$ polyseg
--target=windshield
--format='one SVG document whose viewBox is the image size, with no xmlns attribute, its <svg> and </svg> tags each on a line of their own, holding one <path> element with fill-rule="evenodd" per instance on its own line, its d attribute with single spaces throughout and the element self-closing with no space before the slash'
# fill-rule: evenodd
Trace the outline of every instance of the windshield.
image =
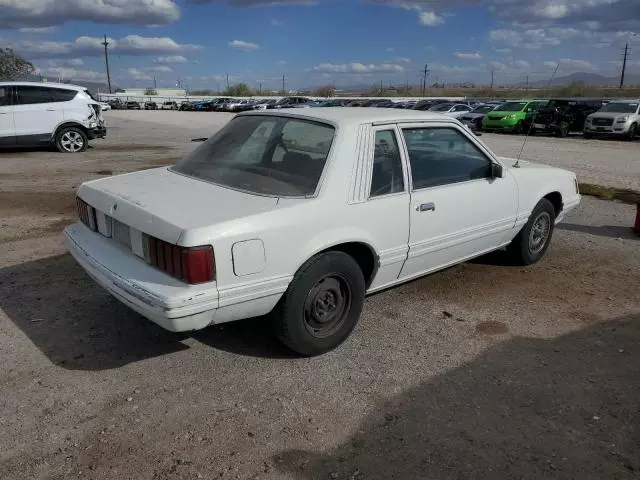
<svg viewBox="0 0 640 480">
<path fill-rule="evenodd" d="M 604 106 L 598 111 L 603 112 L 626 113 L 635 113 L 638 107 L 638 103 L 616 102 L 611 102 Z"/>
<path fill-rule="evenodd" d="M 325 164 L 334 136 L 334 128 L 327 124 L 278 116 L 258 115 L 236 117 L 217 133 L 172 168 L 177 172 L 227 187 L 253 193 L 280 196 L 309 196 L 314 194 Z"/>
<path fill-rule="evenodd" d="M 493 110 L 495 107 L 495 105 L 484 105 L 482 106 L 478 106 L 474 108 L 471 112 L 472 113 L 486 113 Z"/>
<path fill-rule="evenodd" d="M 527 103 L 528 102 L 507 102 L 495 108 L 495 111 L 520 111 L 526 107 Z"/>
</svg>

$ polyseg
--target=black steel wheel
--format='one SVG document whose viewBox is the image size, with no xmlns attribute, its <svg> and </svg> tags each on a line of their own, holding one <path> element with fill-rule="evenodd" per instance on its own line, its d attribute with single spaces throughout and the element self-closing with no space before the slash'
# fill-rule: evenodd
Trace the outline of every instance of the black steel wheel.
<svg viewBox="0 0 640 480">
<path fill-rule="evenodd" d="M 362 271 L 356 261 L 348 254 L 338 251 L 329 251 L 315 256 L 305 263 L 298 271 L 273 313 L 273 321 L 276 334 L 283 343 L 299 354 L 305 356 L 319 355 L 335 348 L 347 338 L 357 323 L 363 306 L 366 286 Z"/>
</svg>

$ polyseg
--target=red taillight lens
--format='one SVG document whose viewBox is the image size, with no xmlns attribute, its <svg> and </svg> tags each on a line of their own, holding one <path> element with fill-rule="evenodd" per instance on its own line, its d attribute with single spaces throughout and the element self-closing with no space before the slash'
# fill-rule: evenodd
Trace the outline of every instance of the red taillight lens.
<svg viewBox="0 0 640 480">
<path fill-rule="evenodd" d="M 95 209 L 78 197 L 76 197 L 77 206 L 78 210 L 78 215 L 80 219 L 86 226 L 95 231 L 97 227 L 97 223 L 95 213 Z"/>
<path fill-rule="evenodd" d="M 147 236 L 147 245 L 148 255 L 145 256 L 149 263 L 154 266 L 172 276 L 180 279 L 192 284 L 208 282 L 215 280 L 215 260 L 212 246 L 188 247 L 180 247 L 163 241 L 153 237 Z"/>
</svg>

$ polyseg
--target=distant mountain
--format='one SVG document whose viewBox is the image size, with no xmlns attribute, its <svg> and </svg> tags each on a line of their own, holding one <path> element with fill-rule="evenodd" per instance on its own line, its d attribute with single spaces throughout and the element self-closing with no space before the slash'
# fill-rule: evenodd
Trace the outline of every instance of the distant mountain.
<svg viewBox="0 0 640 480">
<path fill-rule="evenodd" d="M 551 86 L 558 87 L 565 86 L 573 82 L 582 82 L 587 85 L 592 86 L 617 86 L 620 80 L 619 77 L 607 77 L 594 73 L 578 72 L 565 76 L 557 77 L 551 82 Z M 640 84 L 640 75 L 628 74 L 625 77 L 625 85 L 630 86 Z M 530 84 L 531 87 L 545 87 L 549 85 L 549 80 L 540 80 Z"/>
</svg>

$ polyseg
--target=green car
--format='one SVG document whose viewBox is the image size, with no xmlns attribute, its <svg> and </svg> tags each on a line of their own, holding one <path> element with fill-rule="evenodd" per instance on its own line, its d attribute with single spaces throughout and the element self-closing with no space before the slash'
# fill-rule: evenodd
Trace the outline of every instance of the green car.
<svg viewBox="0 0 640 480">
<path fill-rule="evenodd" d="M 539 108 L 547 104 L 547 100 L 521 100 L 517 101 L 508 101 L 499 106 L 485 116 L 482 121 L 482 130 L 487 131 L 503 131 L 521 133 L 524 131 L 524 120 Z"/>
</svg>

